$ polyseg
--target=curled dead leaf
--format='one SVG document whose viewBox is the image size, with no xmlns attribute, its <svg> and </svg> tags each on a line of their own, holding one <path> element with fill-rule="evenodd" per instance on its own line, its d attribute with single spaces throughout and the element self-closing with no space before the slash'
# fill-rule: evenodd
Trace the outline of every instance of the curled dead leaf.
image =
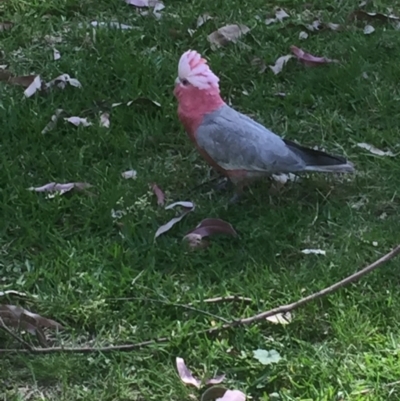
<svg viewBox="0 0 400 401">
<path fill-rule="evenodd" d="M 179 376 L 183 383 L 195 386 L 196 388 L 200 388 L 201 384 L 201 381 L 193 376 L 192 372 L 188 369 L 185 363 L 183 358 L 177 357 L 176 358 L 176 365 Z"/>
<path fill-rule="evenodd" d="M 56 49 L 54 47 L 53 52 L 53 60 L 55 60 L 55 61 L 60 59 L 61 57 L 61 56 L 60 52 Z"/>
<path fill-rule="evenodd" d="M 88 183 L 82 182 L 66 183 L 64 184 L 52 182 L 39 187 L 32 187 L 28 188 L 28 190 L 36 192 L 53 192 L 58 193 L 62 195 L 74 189 L 75 190 L 87 193 L 89 193 L 85 190 L 93 186 L 92 185 Z"/>
<path fill-rule="evenodd" d="M 64 112 L 64 110 L 62 109 L 58 109 L 54 112 L 56 113 L 52 115 L 51 118 L 50 122 L 45 126 L 41 133 L 44 134 L 52 130 L 56 127 L 58 119 Z"/>
<path fill-rule="evenodd" d="M 357 146 L 363 149 L 369 150 L 368 151 L 371 153 L 378 156 L 385 156 L 394 157 L 395 155 L 392 151 L 388 150 L 389 151 L 383 151 L 379 149 L 374 146 L 367 143 L 358 143 Z"/>
<path fill-rule="evenodd" d="M 251 64 L 259 69 L 259 73 L 264 73 L 267 67 L 267 66 L 264 60 L 260 58 L 257 57 L 252 59 Z"/>
<path fill-rule="evenodd" d="M 81 126 L 87 127 L 92 125 L 93 124 L 86 119 L 88 118 L 83 118 L 76 116 L 70 116 L 72 117 L 64 118 L 65 122 L 66 121 L 78 127 L 78 126 L 83 125 Z"/>
<path fill-rule="evenodd" d="M 288 313 L 279 313 L 268 317 L 265 319 L 275 324 L 287 325 L 288 324 L 292 321 L 292 316 L 290 312 L 286 312 Z"/>
<path fill-rule="evenodd" d="M 226 376 L 225 374 L 221 374 L 223 375 L 216 376 L 213 378 L 207 380 L 206 383 L 208 385 L 213 385 L 222 383 L 225 380 Z"/>
<path fill-rule="evenodd" d="M 212 49 L 216 50 L 215 49 L 219 47 L 225 46 L 231 42 L 236 43 L 240 37 L 248 33 L 251 30 L 246 25 L 240 24 L 231 24 L 220 28 L 209 35 L 208 35 L 207 39 L 211 44 Z"/>
<path fill-rule="evenodd" d="M 195 210 L 195 205 L 193 202 L 185 201 L 178 201 L 165 207 L 165 210 L 173 209 L 177 206 L 179 206 L 183 208 L 183 212 L 178 216 L 177 216 L 172 219 L 167 223 L 163 225 L 158 228 L 155 234 L 155 239 L 168 231 L 177 223 L 181 221 L 187 214 Z"/>
<path fill-rule="evenodd" d="M 31 97 L 32 95 L 36 93 L 36 91 L 41 90 L 42 86 L 42 82 L 40 77 L 38 74 L 33 80 L 31 84 L 25 89 L 24 94 L 27 98 Z"/>
<path fill-rule="evenodd" d="M 210 15 L 209 13 L 205 13 L 201 15 L 197 18 L 196 27 L 198 28 L 205 24 L 207 21 L 213 19 Z"/>
<path fill-rule="evenodd" d="M 290 49 L 297 59 L 302 63 L 307 66 L 315 66 L 322 65 L 330 63 L 338 63 L 338 60 L 331 59 L 324 57 L 320 57 L 314 56 L 297 47 L 293 45 L 290 48 Z"/>
<path fill-rule="evenodd" d="M 223 220 L 214 218 L 208 218 L 201 221 L 196 227 L 196 228 L 190 231 L 184 236 L 183 240 L 186 240 L 192 248 L 201 248 L 205 247 L 209 244 L 205 242 L 204 243 L 203 238 L 218 234 L 223 234 L 232 236 L 237 237 L 237 233 L 231 224 Z"/>
<path fill-rule="evenodd" d="M 100 115 L 100 123 L 99 123 L 101 127 L 109 128 L 110 126 L 110 119 L 109 121 L 110 116 L 109 113 L 105 112 Z"/>
<path fill-rule="evenodd" d="M 285 65 L 293 56 L 291 55 L 286 55 L 280 57 L 276 60 L 275 65 L 269 65 L 269 67 L 273 72 L 276 75 L 280 73 Z"/>
</svg>

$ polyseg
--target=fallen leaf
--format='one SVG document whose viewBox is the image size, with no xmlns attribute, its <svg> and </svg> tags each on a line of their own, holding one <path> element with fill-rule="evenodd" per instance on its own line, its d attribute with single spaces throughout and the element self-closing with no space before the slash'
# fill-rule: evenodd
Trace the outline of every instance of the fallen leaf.
<svg viewBox="0 0 400 401">
<path fill-rule="evenodd" d="M 59 117 L 63 114 L 64 110 L 62 109 L 57 109 L 55 112 L 55 114 L 51 116 L 51 120 L 50 121 L 45 127 L 42 131 L 41 133 L 44 134 L 52 130 L 56 127 Z"/>
<path fill-rule="evenodd" d="M 48 44 L 53 45 L 57 43 L 61 43 L 63 39 L 59 36 L 45 35 L 44 39 Z"/>
<path fill-rule="evenodd" d="M 384 22 L 391 21 L 399 21 L 400 17 L 396 16 L 392 14 L 374 13 L 370 13 L 363 10 L 355 10 L 355 11 L 351 13 L 349 17 L 350 19 L 369 20 L 379 20 Z"/>
<path fill-rule="evenodd" d="M 367 35 L 372 33 L 376 30 L 375 29 L 372 25 L 366 25 L 364 28 L 363 32 Z"/>
<path fill-rule="evenodd" d="M 127 102 L 123 102 L 113 103 L 111 106 L 112 108 L 117 107 L 123 105 L 130 106 L 133 104 L 138 104 L 149 105 L 154 106 L 161 107 L 161 104 L 155 101 L 148 98 L 142 97 L 140 97 L 133 100 Z"/>
<path fill-rule="evenodd" d="M 102 127 L 109 128 L 110 126 L 110 122 L 109 117 L 110 117 L 109 113 L 105 112 L 100 115 L 100 126 Z"/>
<path fill-rule="evenodd" d="M 383 151 L 379 149 L 374 146 L 367 143 L 358 143 L 357 146 L 364 149 L 368 150 L 370 152 L 375 155 L 382 156 L 386 156 L 393 157 L 396 155 L 391 151 Z"/>
<path fill-rule="evenodd" d="M 207 21 L 213 19 L 208 13 L 205 13 L 201 15 L 197 18 L 196 27 L 198 28 L 205 24 Z"/>
<path fill-rule="evenodd" d="M 260 58 L 256 57 L 257 58 L 253 58 L 251 62 L 252 65 L 258 67 L 259 71 L 259 73 L 264 73 L 267 67 L 267 66 L 264 60 Z"/>
<path fill-rule="evenodd" d="M 339 24 L 331 23 L 327 23 L 325 24 L 330 30 L 335 31 L 339 31 L 341 29 L 341 25 Z"/>
<path fill-rule="evenodd" d="M 264 365 L 268 365 L 272 363 L 276 363 L 280 361 L 281 357 L 279 353 L 275 350 L 269 350 L 269 351 L 261 349 L 258 349 L 252 352 L 255 359 L 257 359 L 260 363 Z"/>
<path fill-rule="evenodd" d="M 199 236 L 203 238 L 217 234 L 224 234 L 233 236 L 237 237 L 237 233 L 231 224 L 223 220 L 215 218 L 208 218 L 201 221 L 196 227 L 196 228 L 188 232 L 185 237 L 190 234 L 194 234 Z"/>
<path fill-rule="evenodd" d="M 25 330 L 31 334 L 36 336 L 38 340 L 43 346 L 47 346 L 47 342 L 42 328 L 44 327 L 58 330 L 63 329 L 62 325 L 55 321 L 31 312 L 21 307 L 12 305 L 0 305 L 0 326 L 2 325 Z"/>
<path fill-rule="evenodd" d="M 326 255 L 326 251 L 325 250 L 317 249 L 304 249 L 300 251 L 302 252 L 300 253 L 307 254 L 324 255 Z"/>
<path fill-rule="evenodd" d="M 87 118 L 83 118 L 76 116 L 70 116 L 72 117 L 64 118 L 64 120 L 69 122 L 74 125 L 77 126 L 83 125 L 85 127 L 91 126 L 92 124 L 91 122 L 87 121 Z"/>
<path fill-rule="evenodd" d="M 121 174 L 123 178 L 128 179 L 136 179 L 137 177 L 137 171 L 135 170 L 129 170 L 127 171 L 121 173 Z"/>
<path fill-rule="evenodd" d="M 58 50 L 54 48 L 53 51 L 53 58 L 55 61 L 60 59 L 61 57 L 61 55 L 59 51 Z"/>
<path fill-rule="evenodd" d="M 7 31 L 5 30 L 10 30 L 14 25 L 15 24 L 9 21 L 2 21 L 4 22 L 0 22 L 0 32 Z"/>
<path fill-rule="evenodd" d="M 129 25 L 128 25 L 113 21 L 107 22 L 105 22 L 91 21 L 91 26 L 95 27 L 106 28 L 110 28 L 124 30 L 129 30 L 133 29 L 133 27 Z"/>
<path fill-rule="evenodd" d="M 314 56 L 293 45 L 289 48 L 299 61 L 308 66 L 315 66 L 330 63 L 338 63 L 338 60 L 335 60 L 324 57 L 320 57 Z"/>
<path fill-rule="evenodd" d="M 274 66 L 270 65 L 269 66 L 269 67 L 273 72 L 275 75 L 279 74 L 282 70 L 284 66 L 293 56 L 291 55 L 287 55 L 279 57 L 276 61 Z"/>
<path fill-rule="evenodd" d="M 181 206 L 184 210 L 181 215 L 178 216 L 172 219 L 167 223 L 166 224 L 159 227 L 155 234 L 155 239 L 166 232 L 170 230 L 174 225 L 182 220 L 188 213 L 192 212 L 195 208 L 195 204 L 191 202 L 187 201 L 179 201 L 165 207 L 165 210 L 173 209 L 177 206 Z"/>
<path fill-rule="evenodd" d="M 165 203 L 165 195 L 163 191 L 159 188 L 157 184 L 153 183 L 151 186 L 152 189 L 157 198 L 157 204 L 161 206 L 163 206 Z"/>
<path fill-rule="evenodd" d="M 52 87 L 52 86 L 56 86 L 59 88 L 64 89 L 68 83 L 70 86 L 81 88 L 82 86 L 80 82 L 76 79 L 75 78 L 71 78 L 68 74 L 61 74 L 46 84 L 46 88 L 48 89 Z"/>
<path fill-rule="evenodd" d="M 30 86 L 33 82 L 36 77 L 36 75 L 21 76 L 13 76 L 13 74 L 9 71 L 4 69 L 7 67 L 5 64 L 4 68 L 1 68 L 0 75 L 0 81 L 15 85 L 19 85 L 24 87 L 26 88 Z"/>
<path fill-rule="evenodd" d="M 275 18 L 268 18 L 265 20 L 265 24 L 268 25 L 269 25 L 276 22 L 282 22 L 283 20 L 284 19 L 290 17 L 288 13 L 286 13 L 286 11 L 281 8 L 277 8 L 275 12 Z"/>
<path fill-rule="evenodd" d="M 283 313 L 279 313 L 268 317 L 265 319 L 275 324 L 277 324 L 286 325 L 290 323 L 292 319 L 292 316 L 290 312 L 289 312 L 282 314 Z"/>
<path fill-rule="evenodd" d="M 238 390 L 227 390 L 222 398 L 219 398 L 215 401 L 245 401 L 246 399 L 246 397 L 244 393 Z"/>
<path fill-rule="evenodd" d="M 196 388 L 200 388 L 201 384 L 201 381 L 193 376 L 191 371 L 187 368 L 185 364 L 184 359 L 177 357 L 176 360 L 176 365 L 178 372 L 179 376 L 183 383 L 192 385 L 196 387 Z"/>
<path fill-rule="evenodd" d="M 300 40 L 304 40 L 308 38 L 308 33 L 304 31 L 301 31 L 299 34 L 299 38 Z"/>
<path fill-rule="evenodd" d="M 208 385 L 212 385 L 219 384 L 223 382 L 226 376 L 227 375 L 223 374 L 207 380 L 206 383 Z"/>
<path fill-rule="evenodd" d="M 24 92 L 24 95 L 28 98 L 32 96 L 34 94 L 39 90 L 41 89 L 42 85 L 41 79 L 39 75 L 37 75 L 32 82 L 27 88 Z"/>
<path fill-rule="evenodd" d="M 0 296 L 5 296 L 14 295 L 22 297 L 27 297 L 27 294 L 25 293 L 13 290 L 8 290 L 4 291 L 0 291 Z"/>
<path fill-rule="evenodd" d="M 86 192 L 86 189 L 92 187 L 92 185 L 84 182 L 68 183 L 63 184 L 59 183 L 52 182 L 39 187 L 32 187 L 28 188 L 28 190 L 36 192 L 56 192 L 62 195 L 72 190 L 73 189 L 79 191 Z"/>
<path fill-rule="evenodd" d="M 231 42 L 236 43 L 240 37 L 248 33 L 251 30 L 246 25 L 238 24 L 231 24 L 220 28 L 212 33 L 206 37 L 211 44 L 213 49 L 220 47 L 225 46 Z"/>
<path fill-rule="evenodd" d="M 289 17 L 289 14 L 286 13 L 286 11 L 280 8 L 278 8 L 275 13 L 276 19 L 281 22 L 284 19 Z"/>
</svg>

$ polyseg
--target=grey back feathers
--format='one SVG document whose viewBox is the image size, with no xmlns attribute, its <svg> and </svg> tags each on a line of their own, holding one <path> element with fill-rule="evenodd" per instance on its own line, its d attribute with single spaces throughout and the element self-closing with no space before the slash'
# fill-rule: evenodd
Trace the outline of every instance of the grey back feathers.
<svg viewBox="0 0 400 401">
<path fill-rule="evenodd" d="M 196 140 L 199 146 L 205 150 L 213 160 L 225 170 L 243 170 L 269 174 L 308 171 L 343 172 L 349 172 L 354 167 L 340 156 L 332 156 L 326 153 L 303 147 L 293 142 L 283 139 L 249 117 L 242 114 L 225 104 L 217 110 L 206 115 L 196 133 Z"/>
</svg>

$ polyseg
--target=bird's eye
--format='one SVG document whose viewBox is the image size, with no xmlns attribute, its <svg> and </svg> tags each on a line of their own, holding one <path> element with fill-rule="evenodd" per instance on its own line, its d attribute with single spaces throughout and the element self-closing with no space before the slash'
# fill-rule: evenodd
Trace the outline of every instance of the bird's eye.
<svg viewBox="0 0 400 401">
<path fill-rule="evenodd" d="M 187 86 L 189 83 L 190 82 L 186 79 L 182 79 L 181 82 L 184 86 Z"/>
</svg>

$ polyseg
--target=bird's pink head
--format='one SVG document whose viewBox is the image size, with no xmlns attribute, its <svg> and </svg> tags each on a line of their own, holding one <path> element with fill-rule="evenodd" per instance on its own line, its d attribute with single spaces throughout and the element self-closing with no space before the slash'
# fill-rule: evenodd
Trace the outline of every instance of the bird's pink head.
<svg viewBox="0 0 400 401">
<path fill-rule="evenodd" d="M 178 76 L 175 82 L 174 96 L 178 99 L 179 105 L 178 111 L 179 117 L 188 131 L 192 131 L 197 127 L 204 115 L 209 113 L 219 108 L 226 103 L 220 98 L 219 79 L 211 70 L 208 65 L 206 60 L 196 51 L 188 50 L 181 56 L 178 67 Z"/>
</svg>

